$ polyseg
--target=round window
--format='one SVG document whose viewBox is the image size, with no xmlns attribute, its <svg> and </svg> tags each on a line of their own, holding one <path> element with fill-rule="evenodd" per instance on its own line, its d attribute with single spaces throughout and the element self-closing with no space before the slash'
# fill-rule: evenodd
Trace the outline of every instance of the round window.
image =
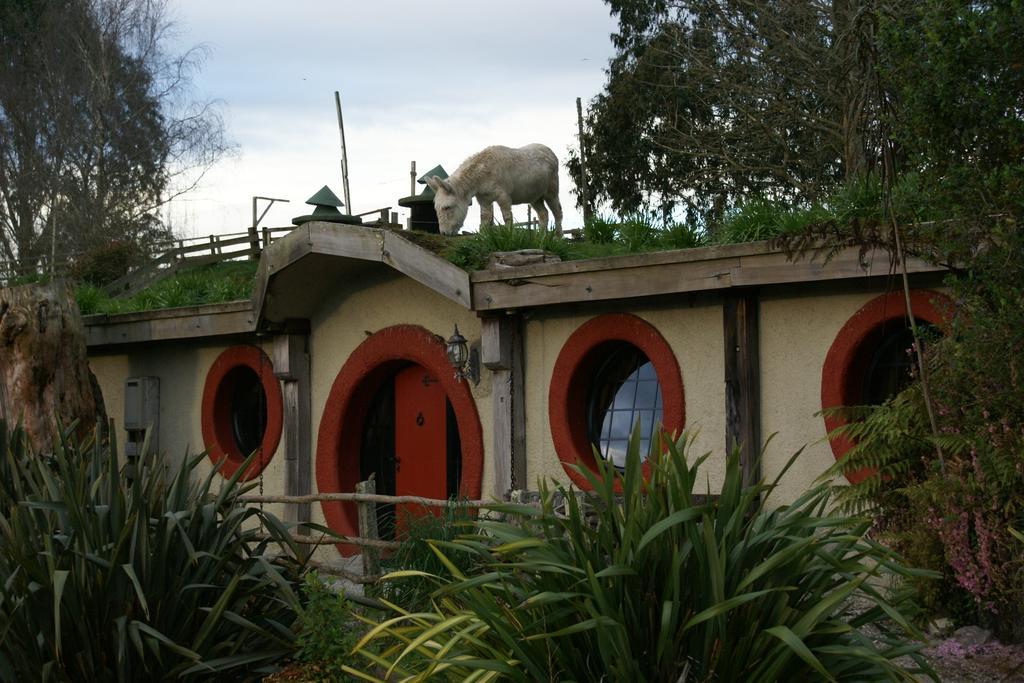
<svg viewBox="0 0 1024 683">
<path fill-rule="evenodd" d="M 221 386 L 221 390 L 229 394 L 225 399 L 229 411 L 234 443 L 241 456 L 246 456 L 259 448 L 266 430 L 266 395 L 257 373 L 247 366 L 239 366 L 230 371 Z"/>
<path fill-rule="evenodd" d="M 876 333 L 877 341 L 864 345 L 861 364 L 864 369 L 859 392 L 859 405 L 880 405 L 897 394 L 908 386 L 913 376 L 915 366 L 913 355 L 914 336 L 910 325 L 901 320 L 896 324 L 883 325 Z M 915 319 L 919 335 L 924 339 L 934 338 L 938 333 L 934 326 L 924 321 Z"/>
<path fill-rule="evenodd" d="M 655 328 L 637 316 L 628 314 L 609 314 L 590 319 L 569 336 L 556 361 L 551 378 L 548 406 L 552 440 L 557 454 L 567 474 L 578 487 L 589 488 L 589 481 L 576 470 L 577 465 L 594 468 L 594 451 L 620 469 L 624 466 L 630 434 L 635 427 L 639 429 L 641 458 L 646 458 L 658 428 L 678 434 L 684 427 L 684 393 L 679 367 L 671 348 Z"/>
<path fill-rule="evenodd" d="M 631 344 L 623 343 L 620 347 L 610 352 L 598 368 L 588 393 L 587 406 L 587 429 L 590 441 L 601 456 L 610 461 L 619 469 L 624 469 L 628 441 L 634 426 L 640 430 L 640 459 L 646 459 L 655 430 L 662 427 L 663 411 L 661 389 L 653 364 L 642 351 Z"/>
<path fill-rule="evenodd" d="M 251 453 L 257 454 L 241 478 L 248 479 L 257 476 L 269 462 L 277 448 L 282 430 L 283 408 L 282 394 L 270 360 L 259 348 L 248 346 L 234 346 L 223 351 L 214 362 L 207 375 L 203 391 L 201 420 L 204 443 L 211 459 L 216 463 L 223 461 L 221 473 L 230 477 Z"/>
<path fill-rule="evenodd" d="M 912 354 L 913 336 L 906 313 L 906 306 L 902 292 L 893 292 L 873 299 L 856 312 L 842 327 L 829 349 L 822 371 L 821 398 L 823 409 L 848 406 L 881 404 L 907 386 L 912 376 L 914 361 Z M 952 302 L 939 292 L 918 289 L 910 294 L 911 310 L 919 331 L 925 339 L 937 337 L 952 308 Z M 835 458 L 840 459 L 853 445 L 849 439 L 840 436 L 829 439 Z M 827 414 L 824 419 L 826 431 L 831 432 L 846 423 L 846 419 L 837 414 Z M 847 478 L 854 484 L 869 475 L 868 470 L 847 473 Z"/>
</svg>

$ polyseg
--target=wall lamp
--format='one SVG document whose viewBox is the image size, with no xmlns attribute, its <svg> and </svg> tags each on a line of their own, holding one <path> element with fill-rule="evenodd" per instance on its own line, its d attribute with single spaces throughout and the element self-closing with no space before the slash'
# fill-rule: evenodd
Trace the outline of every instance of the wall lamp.
<svg viewBox="0 0 1024 683">
<path fill-rule="evenodd" d="M 446 354 L 448 361 L 455 370 L 455 378 L 457 382 L 466 379 L 471 380 L 474 385 L 478 385 L 480 380 L 480 367 L 479 354 L 476 348 L 471 349 L 465 337 L 461 336 L 456 323 L 452 336 L 446 341 Z"/>
</svg>

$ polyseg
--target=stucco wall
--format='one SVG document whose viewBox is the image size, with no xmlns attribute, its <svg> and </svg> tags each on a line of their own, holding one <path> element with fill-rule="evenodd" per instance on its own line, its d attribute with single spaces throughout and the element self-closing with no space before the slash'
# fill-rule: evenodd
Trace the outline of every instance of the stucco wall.
<svg viewBox="0 0 1024 683">
<path fill-rule="evenodd" d="M 789 458 L 801 448 L 805 448 L 799 459 L 781 481 L 773 500 L 780 503 L 792 500 L 813 483 L 836 460 L 827 439 L 824 419 L 815 414 L 821 410 L 822 370 L 829 350 L 843 325 L 865 304 L 891 290 L 891 283 L 859 280 L 845 284 L 819 284 L 779 287 L 762 292 L 760 309 L 761 397 L 762 433 L 764 437 L 775 435 L 765 452 L 764 474 L 770 481 L 780 472 Z"/>
<path fill-rule="evenodd" d="M 568 478 L 555 451 L 548 419 L 548 394 L 555 362 L 567 339 L 583 323 L 600 314 L 617 312 L 634 314 L 655 327 L 672 349 L 680 368 L 685 396 L 685 428 L 696 435 L 692 452 L 694 456 L 709 451 L 724 453 L 725 413 L 723 333 L 720 299 L 711 295 L 698 297 L 681 297 L 655 304 L 621 306 L 577 306 L 570 309 L 536 311 L 527 321 L 525 327 L 525 373 L 528 486 L 535 489 L 538 477 L 568 482 Z M 722 456 L 708 459 L 703 469 L 713 488 L 720 485 L 724 464 Z"/>
<path fill-rule="evenodd" d="M 325 406 L 333 383 L 349 355 L 374 332 L 397 324 L 418 325 L 444 339 L 451 335 L 455 324 L 471 345 L 480 345 L 480 323 L 475 314 L 414 281 L 382 267 L 360 278 L 359 282 L 339 284 L 334 295 L 324 300 L 311 320 L 310 352 L 311 358 L 311 420 L 313 452 L 311 480 L 316 491 L 316 446 Z M 492 433 L 491 372 L 482 367 L 480 384 L 471 388 L 482 428 L 485 453 L 481 489 L 484 498 L 490 498 L 494 479 L 493 464 L 490 459 Z M 313 522 L 324 523 L 322 508 L 315 504 L 312 508 Z"/>
<path fill-rule="evenodd" d="M 209 370 L 218 355 L 231 345 L 251 343 L 242 339 L 230 342 L 194 343 L 155 343 L 147 345 L 135 345 L 116 353 L 90 352 L 89 363 L 101 386 L 108 414 L 115 422 L 119 452 L 123 454 L 126 436 L 123 425 L 124 411 L 124 384 L 126 377 L 157 376 L 160 381 L 159 449 L 168 456 L 170 462 L 177 464 L 188 454 L 193 455 L 204 451 L 201 423 L 201 408 L 204 383 Z M 263 473 L 263 486 L 266 493 L 281 493 L 284 489 L 283 439 Z M 198 466 L 197 473 L 202 477 L 212 469 L 212 462 L 207 458 Z M 270 358 L 272 350 L 268 342 L 259 346 Z M 267 509 L 281 514 L 280 506 L 267 505 Z"/>
</svg>

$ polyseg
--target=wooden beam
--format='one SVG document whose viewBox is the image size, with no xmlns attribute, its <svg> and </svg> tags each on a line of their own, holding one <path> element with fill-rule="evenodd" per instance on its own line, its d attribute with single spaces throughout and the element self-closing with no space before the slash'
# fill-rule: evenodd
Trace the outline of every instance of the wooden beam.
<svg viewBox="0 0 1024 683">
<path fill-rule="evenodd" d="M 511 335 L 508 331 L 507 319 L 502 316 L 489 316 L 481 319 L 481 361 L 485 367 L 494 370 L 508 370 L 511 366 Z"/>
<path fill-rule="evenodd" d="M 880 251 L 868 255 L 867 262 L 862 262 L 857 248 L 850 248 L 828 261 L 805 259 L 791 262 L 783 252 L 769 249 L 764 243 L 675 251 L 574 262 L 540 264 L 498 271 L 477 272 L 472 275 L 474 310 L 492 311 L 568 303 L 623 299 L 743 287 L 859 278 L 888 275 L 890 271 L 889 255 Z M 908 272 L 939 272 L 943 269 L 919 260 L 908 260 Z"/>
<path fill-rule="evenodd" d="M 471 290 L 469 274 L 449 261 L 405 239 L 398 233 L 386 230 L 377 230 L 383 234 L 383 248 L 380 260 L 427 287 L 467 308 L 471 308 Z"/>
<path fill-rule="evenodd" d="M 234 335 L 251 333 L 256 325 L 249 301 L 234 302 L 126 314 L 85 316 L 86 339 L 88 347 L 97 347 L 160 341 Z"/>
<path fill-rule="evenodd" d="M 760 457 L 761 443 L 760 376 L 759 351 L 759 300 L 756 290 L 737 290 L 726 293 L 723 302 L 723 323 L 725 360 L 726 428 L 726 448 L 728 453 L 739 447 L 744 484 L 749 486 L 761 480 Z"/>
<path fill-rule="evenodd" d="M 491 359 L 492 403 L 493 434 L 494 496 L 500 500 L 506 500 L 510 491 L 528 487 L 525 445 L 525 412 L 524 363 L 522 321 L 519 316 L 502 316 L 483 320 L 482 357 Z"/>
<path fill-rule="evenodd" d="M 308 335 L 292 334 L 274 336 L 272 352 L 275 376 L 282 380 L 283 408 L 284 412 L 283 435 L 285 466 L 285 496 L 303 496 L 311 493 L 311 439 L 311 409 L 310 366 Z M 291 503 L 286 505 L 285 520 L 295 522 L 310 522 L 310 503 Z"/>
</svg>

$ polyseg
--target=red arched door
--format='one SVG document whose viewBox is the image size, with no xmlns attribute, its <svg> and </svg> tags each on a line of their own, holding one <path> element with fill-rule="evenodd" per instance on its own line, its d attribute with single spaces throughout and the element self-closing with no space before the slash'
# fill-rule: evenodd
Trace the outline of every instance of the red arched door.
<svg viewBox="0 0 1024 683">
<path fill-rule="evenodd" d="M 394 427 L 395 495 L 415 495 L 442 500 L 448 497 L 448 419 L 445 394 L 437 378 L 420 365 L 413 364 L 399 371 L 394 378 Z M 398 507 L 398 520 L 408 514 L 422 514 L 427 510 L 439 515 L 440 509 L 404 505 Z"/>
</svg>

